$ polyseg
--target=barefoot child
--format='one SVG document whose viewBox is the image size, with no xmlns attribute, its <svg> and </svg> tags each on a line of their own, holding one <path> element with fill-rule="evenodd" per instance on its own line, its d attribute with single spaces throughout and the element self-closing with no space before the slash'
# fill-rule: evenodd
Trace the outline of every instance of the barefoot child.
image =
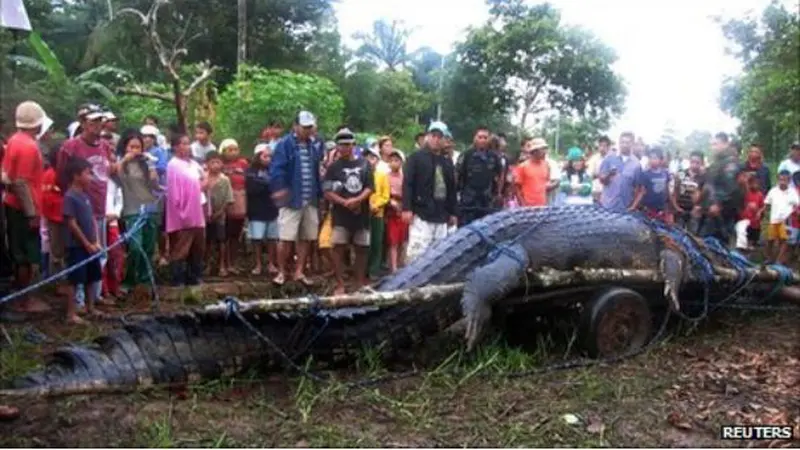
<svg viewBox="0 0 800 450">
<path fill-rule="evenodd" d="M 84 159 L 76 157 L 70 160 L 65 169 L 67 177 L 70 182 L 70 187 L 64 196 L 63 215 L 67 230 L 65 237 L 65 245 L 67 257 L 67 265 L 71 267 L 76 266 L 102 249 L 99 243 L 99 232 L 89 197 L 86 191 L 92 180 L 92 166 Z M 98 316 L 102 315 L 95 308 L 96 295 L 97 291 L 95 285 L 101 281 L 102 275 L 99 259 L 95 259 L 69 273 L 68 278 L 71 285 L 71 295 L 67 299 L 66 318 L 68 323 L 78 324 L 84 322 L 77 314 L 74 295 L 76 286 L 82 285 L 87 287 L 85 304 L 87 312 L 91 315 Z"/>
<path fill-rule="evenodd" d="M 405 156 L 400 150 L 393 150 L 389 156 L 389 164 L 391 171 L 389 174 L 390 196 L 390 201 L 386 209 L 386 227 L 390 269 L 392 273 L 396 272 L 404 260 L 405 246 L 408 236 L 408 225 L 401 218 L 402 208 L 403 174 L 402 168 L 405 161 Z"/>
<path fill-rule="evenodd" d="M 206 163 L 208 170 L 208 184 L 207 189 L 210 206 L 209 211 L 209 218 L 207 228 L 207 240 L 209 244 L 209 256 L 213 250 L 214 242 L 219 246 L 219 255 L 218 264 L 220 277 L 227 277 L 230 262 L 227 254 L 226 215 L 227 209 L 235 202 L 229 178 L 222 173 L 223 163 L 221 155 L 214 150 L 206 154 Z"/>
<path fill-rule="evenodd" d="M 737 250 L 748 251 L 752 250 L 757 246 L 760 239 L 761 227 L 761 221 L 764 209 L 764 195 L 758 178 L 751 173 L 748 179 L 748 190 L 745 194 L 744 199 L 744 208 L 740 216 L 740 220 L 736 224 L 736 246 Z"/>
<path fill-rule="evenodd" d="M 764 202 L 769 209 L 769 226 L 767 232 L 767 237 L 768 241 L 766 255 L 767 258 L 780 264 L 784 262 L 787 251 L 787 246 L 788 234 L 786 222 L 797 209 L 800 203 L 800 199 L 796 190 L 790 188 L 791 172 L 784 170 L 779 173 L 778 184 L 769 191 Z"/>
<path fill-rule="evenodd" d="M 276 261 L 276 242 L 278 238 L 278 227 L 277 222 L 278 210 L 272 199 L 269 184 L 269 166 L 273 151 L 267 143 L 257 144 L 254 152 L 255 156 L 252 165 L 246 170 L 246 180 L 248 236 L 255 249 L 255 262 L 252 275 L 260 275 L 262 271 L 262 250 L 266 246 L 268 257 L 268 274 L 273 275 L 277 274 Z"/>
<path fill-rule="evenodd" d="M 246 171 L 249 166 L 248 161 L 240 155 L 240 150 L 237 142 L 232 139 L 224 139 L 219 148 L 223 158 L 223 172 L 230 182 L 234 201 L 227 209 L 225 216 L 226 244 L 226 263 L 228 272 L 234 275 L 238 275 L 238 270 L 232 262 L 238 253 L 239 245 L 241 239 L 247 212 L 246 191 Z"/>
<path fill-rule="evenodd" d="M 382 161 L 380 156 L 376 150 L 370 148 L 365 151 L 366 158 L 372 169 L 374 177 L 374 182 L 375 190 L 370 197 L 369 201 L 370 205 L 370 241 L 368 261 L 368 275 L 370 279 L 377 279 L 380 275 L 380 266 L 383 259 L 384 238 L 385 226 L 384 211 L 390 199 L 390 188 L 387 173 L 380 169 L 379 163 L 383 163 L 390 170 L 388 164 Z"/>
</svg>

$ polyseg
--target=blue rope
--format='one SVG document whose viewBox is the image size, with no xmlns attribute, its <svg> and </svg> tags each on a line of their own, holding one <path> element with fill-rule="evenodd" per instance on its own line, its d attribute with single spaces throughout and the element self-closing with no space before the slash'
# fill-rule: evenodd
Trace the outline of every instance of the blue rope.
<svg viewBox="0 0 800 450">
<path fill-rule="evenodd" d="M 0 305 L 1 305 L 24 296 L 64 277 L 91 262 L 100 258 L 107 257 L 109 250 L 121 245 L 126 242 L 140 229 L 144 226 L 144 222 L 149 212 L 155 209 L 155 205 L 164 197 L 162 193 L 153 204 L 149 205 L 143 205 L 138 216 L 130 230 L 127 230 L 116 242 L 109 246 L 106 246 L 96 253 L 76 264 L 24 288 L 18 291 L 12 293 L 0 299 Z M 152 270 L 148 267 L 151 274 L 151 285 L 154 292 L 157 290 L 155 280 L 152 274 Z M 152 209 L 147 207 L 152 206 Z"/>
</svg>

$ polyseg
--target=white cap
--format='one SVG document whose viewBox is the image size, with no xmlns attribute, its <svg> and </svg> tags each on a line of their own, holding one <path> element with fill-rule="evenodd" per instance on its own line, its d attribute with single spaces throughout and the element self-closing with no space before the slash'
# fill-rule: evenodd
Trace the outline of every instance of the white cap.
<svg viewBox="0 0 800 450">
<path fill-rule="evenodd" d="M 154 136 L 154 137 L 159 135 L 160 133 L 157 127 L 156 127 L 152 125 L 145 125 L 141 127 L 140 132 L 141 134 L 146 136 L 149 135 Z"/>
<path fill-rule="evenodd" d="M 302 111 L 298 113 L 297 120 L 298 124 L 302 127 L 310 127 L 316 125 L 316 120 L 315 116 L 311 113 L 307 111 Z"/>
<path fill-rule="evenodd" d="M 78 121 L 75 121 L 71 123 L 70 123 L 67 128 L 69 138 L 75 137 L 76 132 L 80 124 Z"/>
<path fill-rule="evenodd" d="M 260 143 L 256 145 L 254 150 L 254 154 L 257 155 L 262 152 L 267 151 L 271 151 L 272 147 L 267 143 Z"/>
<path fill-rule="evenodd" d="M 104 117 L 103 117 L 105 121 L 113 121 L 117 120 L 117 116 L 111 111 L 107 111 L 104 113 Z"/>
<path fill-rule="evenodd" d="M 50 116 L 45 115 L 42 121 L 40 132 L 37 136 L 37 139 L 41 139 L 44 134 L 52 127 L 54 123 L 52 119 L 48 117 Z"/>
</svg>

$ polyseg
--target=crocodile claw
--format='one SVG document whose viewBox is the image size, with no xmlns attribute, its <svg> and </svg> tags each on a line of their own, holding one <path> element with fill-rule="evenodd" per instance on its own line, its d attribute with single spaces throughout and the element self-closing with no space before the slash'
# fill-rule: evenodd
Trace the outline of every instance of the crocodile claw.
<svg viewBox="0 0 800 450">
<path fill-rule="evenodd" d="M 491 307 L 484 301 L 479 301 L 477 304 L 471 305 L 470 311 L 465 311 L 465 316 L 467 324 L 465 334 L 465 338 L 467 345 L 467 351 L 471 352 L 484 334 L 486 327 L 491 317 Z"/>
</svg>

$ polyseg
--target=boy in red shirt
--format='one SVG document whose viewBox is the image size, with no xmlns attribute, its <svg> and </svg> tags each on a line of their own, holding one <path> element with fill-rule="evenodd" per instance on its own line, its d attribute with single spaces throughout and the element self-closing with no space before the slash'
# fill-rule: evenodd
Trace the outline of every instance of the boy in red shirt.
<svg viewBox="0 0 800 450">
<path fill-rule="evenodd" d="M 246 215 L 246 171 L 250 165 L 247 159 L 241 156 L 238 144 L 234 139 L 224 139 L 219 147 L 223 158 L 223 172 L 229 179 L 233 193 L 234 203 L 227 208 L 225 227 L 227 245 L 225 254 L 229 273 L 236 275 L 238 271 L 232 263 L 237 252 L 239 242 L 242 236 Z"/>
<path fill-rule="evenodd" d="M 52 275 L 59 272 L 64 269 L 64 257 L 65 259 L 63 217 L 62 213 L 63 205 L 63 193 L 60 188 L 58 182 L 58 177 L 55 166 L 59 149 L 55 147 L 48 156 L 48 165 L 43 174 L 42 179 L 41 193 L 42 205 L 42 216 L 45 220 L 47 235 L 48 235 L 50 251 L 48 273 Z"/>
<path fill-rule="evenodd" d="M 759 179 L 755 175 L 751 174 L 748 178 L 748 190 L 745 194 L 744 199 L 744 207 L 741 214 L 740 219 L 736 226 L 737 236 L 737 249 L 742 250 L 752 250 L 758 245 L 761 233 L 761 223 L 763 214 L 765 207 L 765 198 L 760 185 Z"/>
</svg>

